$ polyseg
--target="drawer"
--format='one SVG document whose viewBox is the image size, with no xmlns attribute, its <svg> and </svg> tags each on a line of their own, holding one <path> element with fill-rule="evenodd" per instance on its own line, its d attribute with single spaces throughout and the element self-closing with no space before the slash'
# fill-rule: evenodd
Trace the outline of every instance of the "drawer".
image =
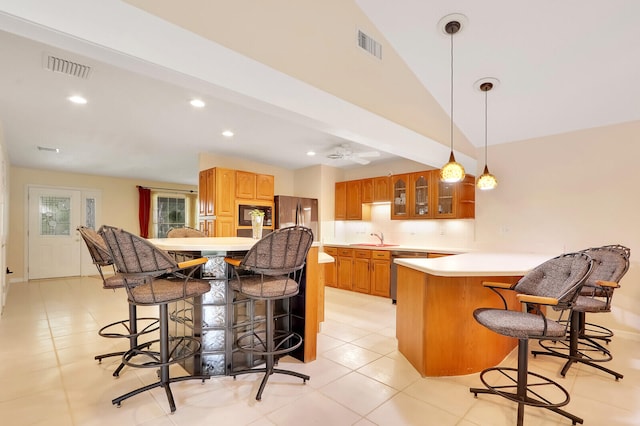
<svg viewBox="0 0 640 426">
<path fill-rule="evenodd" d="M 339 248 L 338 251 L 338 255 L 342 257 L 353 257 L 353 249 L 341 248 Z"/>
<path fill-rule="evenodd" d="M 356 258 L 369 259 L 371 258 L 371 250 L 363 250 L 356 249 L 354 252 Z"/>
<path fill-rule="evenodd" d="M 334 247 L 324 247 L 323 250 L 326 253 L 332 256 L 336 256 L 338 252 L 338 249 Z"/>
<path fill-rule="evenodd" d="M 382 250 L 374 250 L 376 251 L 372 251 L 372 255 L 371 255 L 373 259 L 388 260 L 390 259 L 390 251 Z"/>
</svg>

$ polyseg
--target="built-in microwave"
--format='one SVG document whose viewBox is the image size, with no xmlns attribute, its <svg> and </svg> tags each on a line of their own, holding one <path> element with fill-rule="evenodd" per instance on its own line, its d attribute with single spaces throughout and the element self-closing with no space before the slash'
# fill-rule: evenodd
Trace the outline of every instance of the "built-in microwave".
<svg viewBox="0 0 640 426">
<path fill-rule="evenodd" d="M 251 211 L 256 210 L 256 209 L 264 212 L 264 219 L 263 226 L 269 227 L 272 226 L 272 207 L 263 205 L 246 205 L 242 204 L 238 206 L 238 226 L 251 226 Z"/>
</svg>

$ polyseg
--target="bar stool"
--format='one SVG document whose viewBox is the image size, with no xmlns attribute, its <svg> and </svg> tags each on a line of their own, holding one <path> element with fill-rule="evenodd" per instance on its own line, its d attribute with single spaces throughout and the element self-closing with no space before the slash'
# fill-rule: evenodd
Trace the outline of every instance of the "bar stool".
<svg viewBox="0 0 640 426">
<path fill-rule="evenodd" d="M 160 339 L 153 342 L 160 345 L 159 351 L 154 351 L 147 348 L 137 347 L 130 350 L 123 357 L 123 362 L 129 366 L 141 368 L 158 368 L 159 381 L 139 388 L 113 399 L 112 404 L 119 406 L 122 401 L 140 393 L 159 387 L 164 388 L 172 413 L 176 410 L 175 404 L 170 384 L 175 382 L 195 379 L 203 381 L 211 376 L 205 375 L 170 377 L 169 366 L 195 356 L 200 351 L 201 345 L 199 339 L 193 336 L 169 336 L 169 319 L 168 304 L 174 302 L 200 296 L 210 291 L 210 284 L 206 281 L 193 278 L 194 273 L 209 259 L 200 258 L 178 263 L 167 253 L 159 249 L 143 238 L 118 228 L 104 225 L 99 231 L 109 249 L 114 262 L 124 281 L 129 303 L 143 306 L 158 305 L 160 313 Z"/>
<path fill-rule="evenodd" d="M 308 228 L 299 225 L 275 230 L 257 242 L 246 254 L 243 259 L 225 258 L 225 261 L 233 267 L 235 278 L 231 283 L 233 290 L 250 299 L 253 305 L 257 301 L 265 301 L 265 330 L 252 330 L 237 338 L 236 345 L 241 351 L 264 357 L 265 367 L 253 368 L 230 372 L 234 378 L 238 375 L 260 372 L 264 374 L 255 399 L 260 401 L 269 377 L 275 373 L 283 374 L 301 378 L 304 384 L 311 377 L 294 371 L 274 368 L 278 358 L 290 353 L 302 345 L 302 335 L 288 330 L 275 330 L 274 309 L 275 301 L 289 298 L 298 294 L 307 255 L 313 241 L 313 232 Z M 239 272 L 250 272 L 251 274 L 242 274 Z M 252 307 L 251 312 L 256 312 Z"/>
<path fill-rule="evenodd" d="M 102 237 L 95 230 L 80 225 L 77 229 L 84 241 L 91 256 L 93 262 L 96 267 L 103 282 L 103 288 L 114 290 L 120 288 L 124 288 L 124 281 L 121 275 L 117 274 L 110 254 Z M 99 335 L 106 338 L 125 338 L 129 340 L 129 350 L 139 346 L 138 337 L 155 332 L 159 329 L 158 322 L 158 318 L 147 317 L 141 318 L 137 317 L 136 305 L 129 303 L 129 315 L 127 319 L 111 323 L 101 328 L 98 332 Z M 126 351 L 120 351 L 97 355 L 93 358 L 100 362 L 105 358 L 124 355 Z M 113 373 L 113 377 L 117 377 L 126 364 L 122 361 Z M 114 274 L 106 277 L 102 268 L 112 268 Z M 148 347 L 149 343 L 144 343 L 142 347 Z"/>
<path fill-rule="evenodd" d="M 539 345 L 546 350 L 531 351 L 534 356 L 541 355 L 555 356 L 567 360 L 559 373 L 564 377 L 573 364 L 578 363 L 590 366 L 612 375 L 617 380 L 623 378 L 622 374 L 598 364 L 613 359 L 611 352 L 597 341 L 598 337 L 593 337 L 586 332 L 586 313 L 599 313 L 610 312 L 612 299 L 615 288 L 619 287 L 619 282 L 626 273 L 629 267 L 630 248 L 619 245 L 610 245 L 601 247 L 587 249 L 582 251 L 594 259 L 593 270 L 582 288 L 581 292 L 568 316 L 569 331 L 565 339 L 556 341 L 548 340 L 541 340 Z"/>
<path fill-rule="evenodd" d="M 530 271 L 514 285 L 504 285 L 500 283 L 482 283 L 503 298 L 499 289 L 506 289 L 516 291 L 518 300 L 525 304 L 528 309 L 513 311 L 507 309 L 506 302 L 504 309 L 486 308 L 476 309 L 473 314 L 477 322 L 496 333 L 518 339 L 518 369 L 503 367 L 492 367 L 482 371 L 479 377 L 486 388 L 470 388 L 472 394 L 495 394 L 518 404 L 517 426 L 523 425 L 524 417 L 524 409 L 525 405 L 548 409 L 570 419 L 573 424 L 584 423 L 582 419 L 559 408 L 568 404 L 570 399 L 569 393 L 558 383 L 546 377 L 528 370 L 528 343 L 530 339 L 541 339 L 562 340 L 567 334 L 567 326 L 547 317 L 541 307 L 545 306 L 560 311 L 572 308 L 583 284 L 591 272 L 593 261 L 589 256 L 583 253 L 573 253 L 559 256 L 547 261 Z"/>
</svg>

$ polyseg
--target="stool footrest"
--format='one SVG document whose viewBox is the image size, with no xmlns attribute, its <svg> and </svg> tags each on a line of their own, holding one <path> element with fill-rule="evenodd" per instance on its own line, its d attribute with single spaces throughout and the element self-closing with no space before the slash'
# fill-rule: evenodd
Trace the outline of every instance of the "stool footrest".
<svg viewBox="0 0 640 426">
<path fill-rule="evenodd" d="M 169 362 L 161 362 L 161 353 L 158 351 L 150 350 L 149 346 L 155 344 L 160 343 L 159 339 L 148 342 L 131 349 L 123 354 L 122 361 L 125 365 L 138 368 L 157 368 L 170 365 L 192 357 L 200 352 L 201 345 L 198 339 L 188 336 L 169 338 Z M 147 358 L 143 361 L 137 361 L 141 358 Z"/>
<path fill-rule="evenodd" d="M 292 352 L 301 346 L 303 340 L 300 334 L 293 332 L 278 330 L 274 330 L 273 346 L 273 350 L 269 351 L 267 348 L 266 334 L 265 330 L 247 332 L 236 339 L 236 344 L 239 350 L 243 352 L 249 352 L 255 355 L 273 355 L 280 356 Z"/>
<path fill-rule="evenodd" d="M 129 319 L 116 322 L 109 324 L 101 328 L 98 333 L 101 337 L 110 338 L 128 338 L 137 337 L 157 331 L 159 328 L 159 318 L 137 318 L 137 325 L 143 325 L 139 332 L 132 333 Z M 115 331 L 116 326 L 123 331 Z"/>
</svg>

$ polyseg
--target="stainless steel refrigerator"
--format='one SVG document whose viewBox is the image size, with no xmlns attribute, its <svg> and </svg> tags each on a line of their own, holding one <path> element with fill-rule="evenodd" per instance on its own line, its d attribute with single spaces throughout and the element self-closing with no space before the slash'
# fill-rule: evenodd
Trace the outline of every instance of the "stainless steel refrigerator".
<svg viewBox="0 0 640 426">
<path fill-rule="evenodd" d="M 290 226 L 299 225 L 307 227 L 312 230 L 314 237 L 314 241 L 319 241 L 318 210 L 318 199 L 278 195 L 274 197 L 275 210 L 274 215 L 275 219 L 274 228 L 278 229 Z"/>
</svg>

